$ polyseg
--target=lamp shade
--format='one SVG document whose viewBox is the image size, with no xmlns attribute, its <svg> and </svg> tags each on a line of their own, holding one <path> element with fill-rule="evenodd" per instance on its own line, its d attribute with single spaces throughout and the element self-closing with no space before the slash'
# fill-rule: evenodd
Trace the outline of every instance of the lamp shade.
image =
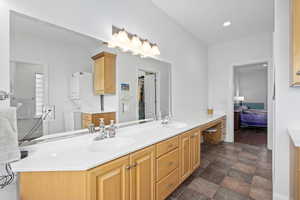
<svg viewBox="0 0 300 200">
<path fill-rule="evenodd" d="M 234 99 L 234 101 L 240 102 L 241 101 L 245 101 L 245 97 L 243 96 L 235 96 Z"/>
</svg>

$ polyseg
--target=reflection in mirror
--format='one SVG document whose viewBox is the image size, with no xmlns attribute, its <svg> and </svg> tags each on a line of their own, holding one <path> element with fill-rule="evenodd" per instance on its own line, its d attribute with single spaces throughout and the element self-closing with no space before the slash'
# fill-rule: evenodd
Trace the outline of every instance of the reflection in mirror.
<svg viewBox="0 0 300 200">
<path fill-rule="evenodd" d="M 108 48 L 104 42 L 39 20 L 13 12 L 11 12 L 10 51 L 11 101 L 11 105 L 17 107 L 18 129 L 19 140 L 29 140 L 50 134 L 77 130 L 85 128 L 92 123 L 98 126 L 100 118 L 104 118 L 107 125 L 112 119 L 118 123 L 150 118 L 171 114 L 171 90 L 170 86 L 171 76 L 171 64 L 151 58 L 143 58 L 115 49 Z"/>
</svg>

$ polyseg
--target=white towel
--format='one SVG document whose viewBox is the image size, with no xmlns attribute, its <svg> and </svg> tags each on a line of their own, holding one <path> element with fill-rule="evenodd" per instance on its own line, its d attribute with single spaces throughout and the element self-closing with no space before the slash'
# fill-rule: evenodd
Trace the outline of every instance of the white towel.
<svg viewBox="0 0 300 200">
<path fill-rule="evenodd" d="M 21 159 L 20 158 L 20 151 L 18 147 L 17 123 L 16 115 L 16 108 L 12 108 L 0 109 L 0 164 L 7 163 Z"/>
</svg>

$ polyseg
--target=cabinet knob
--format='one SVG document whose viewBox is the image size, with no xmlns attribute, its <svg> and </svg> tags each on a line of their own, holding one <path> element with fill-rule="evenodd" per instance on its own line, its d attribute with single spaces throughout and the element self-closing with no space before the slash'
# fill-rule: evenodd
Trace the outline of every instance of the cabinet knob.
<svg viewBox="0 0 300 200">
<path fill-rule="evenodd" d="M 300 71 L 299 71 L 295 73 L 297 74 L 296 75 L 300 76 Z"/>
<path fill-rule="evenodd" d="M 129 166 L 126 166 L 126 170 L 130 170 L 131 168 L 130 164 Z"/>
<path fill-rule="evenodd" d="M 171 161 L 170 163 L 169 161 L 169 166 L 173 165 L 175 163 Z"/>
<path fill-rule="evenodd" d="M 131 166 L 134 167 L 138 166 L 137 165 L 137 163 L 135 163 Z"/>
</svg>

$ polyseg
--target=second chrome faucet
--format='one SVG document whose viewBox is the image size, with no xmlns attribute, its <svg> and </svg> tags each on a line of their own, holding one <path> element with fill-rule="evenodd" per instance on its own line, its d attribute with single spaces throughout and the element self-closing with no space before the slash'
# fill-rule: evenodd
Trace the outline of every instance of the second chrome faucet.
<svg viewBox="0 0 300 200">
<path fill-rule="evenodd" d="M 100 118 L 99 127 L 99 132 L 95 132 L 99 135 L 93 139 L 96 141 L 102 140 L 108 138 L 112 138 L 116 136 L 116 126 L 114 124 L 114 120 L 111 120 L 110 123 L 109 127 L 105 127 L 105 123 L 103 118 Z"/>
</svg>

